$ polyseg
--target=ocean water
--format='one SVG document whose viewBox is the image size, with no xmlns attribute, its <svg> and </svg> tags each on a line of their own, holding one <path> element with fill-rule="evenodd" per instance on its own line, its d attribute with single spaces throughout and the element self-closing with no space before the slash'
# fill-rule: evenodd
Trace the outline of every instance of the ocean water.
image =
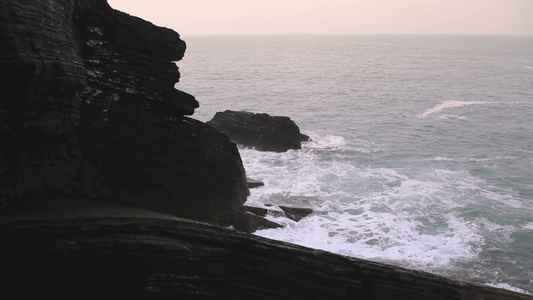
<svg viewBox="0 0 533 300">
<path fill-rule="evenodd" d="M 259 230 L 257 235 L 350 256 L 384 262 L 470 281 L 533 294 L 533 37 L 473 36 L 356 36 L 252 36 L 182 37 L 189 44 L 184 60 L 179 62 L 182 78 L 176 87 L 196 96 L 201 105 L 194 117 L 202 121 L 210 120 L 216 112 L 231 109 L 290 116 L 311 139 L 302 149 L 279 153 L 240 149 L 248 176 L 265 181 L 265 186 L 252 190 L 247 204 L 264 207 L 265 203 L 312 207 L 315 212 L 297 223 L 281 216 L 274 209 L 268 218 L 285 225 L 282 229 Z"/>
</svg>

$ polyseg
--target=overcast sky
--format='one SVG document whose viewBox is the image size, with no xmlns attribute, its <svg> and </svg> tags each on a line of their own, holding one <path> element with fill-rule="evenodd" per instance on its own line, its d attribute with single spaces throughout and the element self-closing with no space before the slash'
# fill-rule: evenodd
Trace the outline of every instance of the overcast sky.
<svg viewBox="0 0 533 300">
<path fill-rule="evenodd" d="M 150 21 L 157 25 L 171 28 L 177 31 L 183 36 L 204 35 L 259 34 L 524 34 L 533 35 L 533 0 L 108 0 L 111 6 L 117 9 Z"/>
</svg>

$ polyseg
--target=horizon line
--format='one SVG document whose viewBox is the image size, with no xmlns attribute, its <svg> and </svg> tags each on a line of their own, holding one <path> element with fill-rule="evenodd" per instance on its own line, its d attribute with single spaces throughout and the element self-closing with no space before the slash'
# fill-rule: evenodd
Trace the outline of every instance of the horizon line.
<svg viewBox="0 0 533 300">
<path fill-rule="evenodd" d="M 506 37 L 533 37 L 533 34 L 498 33 L 232 33 L 210 34 L 185 34 L 178 32 L 182 38 L 183 36 L 194 37 L 223 37 L 240 36 L 244 37 L 263 36 L 476 36 L 483 37 L 481 36 Z"/>
</svg>

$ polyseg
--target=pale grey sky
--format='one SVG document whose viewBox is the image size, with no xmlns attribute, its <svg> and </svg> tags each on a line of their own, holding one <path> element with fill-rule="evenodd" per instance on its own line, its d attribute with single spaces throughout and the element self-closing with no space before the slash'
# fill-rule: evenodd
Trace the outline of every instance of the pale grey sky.
<svg viewBox="0 0 533 300">
<path fill-rule="evenodd" d="M 533 35 L 533 0 L 107 0 L 112 7 L 147 20 L 157 25 L 171 28 L 177 31 L 183 36 L 204 35 L 257 34 L 521 34 Z"/>
</svg>

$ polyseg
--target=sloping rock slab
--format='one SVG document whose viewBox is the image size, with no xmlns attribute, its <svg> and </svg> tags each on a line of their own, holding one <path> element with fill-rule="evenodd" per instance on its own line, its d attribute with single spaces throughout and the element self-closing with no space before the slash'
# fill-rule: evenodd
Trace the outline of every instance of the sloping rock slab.
<svg viewBox="0 0 533 300">
<path fill-rule="evenodd" d="M 251 188 L 253 188 L 260 187 L 265 185 L 264 182 L 250 178 L 247 177 L 246 180 L 247 187 L 250 189 Z"/>
<path fill-rule="evenodd" d="M 248 233 L 252 233 L 258 230 L 263 229 L 278 228 L 283 227 L 283 225 L 276 223 L 265 218 L 259 215 L 255 214 L 251 212 L 242 212 L 242 213 L 234 215 L 232 224 L 234 228 L 240 231 Z"/>
<path fill-rule="evenodd" d="M 313 209 L 309 208 L 291 207 L 283 206 L 279 206 L 285 213 L 286 216 L 291 219 L 295 221 L 298 221 L 312 213 L 313 213 Z"/>
<path fill-rule="evenodd" d="M 11 299 L 257 299 L 392 299 L 425 300 L 429 299 L 466 300 L 474 299 L 485 300 L 532 300 L 532 296 L 448 279 L 430 274 L 338 255 L 240 233 L 228 229 L 169 216 L 145 217 L 135 212 L 114 216 L 84 211 L 89 217 L 51 219 L 40 210 L 30 218 L 0 218 L 0 237 L 2 244 L 0 251 L 0 286 L 3 295 L 10 295 Z"/>
<path fill-rule="evenodd" d="M 255 207 L 251 206 L 243 205 L 242 209 L 246 212 L 249 212 L 262 217 L 266 216 L 268 212 L 268 209 L 259 207 Z"/>
<path fill-rule="evenodd" d="M 206 122 L 225 134 L 233 141 L 238 144 L 248 147 L 252 147 L 261 151 L 267 151 L 284 152 L 291 149 L 301 149 L 301 142 L 309 140 L 309 137 L 300 133 L 298 126 L 288 117 L 282 116 L 271 116 L 265 113 L 254 113 L 242 111 L 233 111 L 228 110 L 216 113 L 212 120 Z"/>
</svg>

